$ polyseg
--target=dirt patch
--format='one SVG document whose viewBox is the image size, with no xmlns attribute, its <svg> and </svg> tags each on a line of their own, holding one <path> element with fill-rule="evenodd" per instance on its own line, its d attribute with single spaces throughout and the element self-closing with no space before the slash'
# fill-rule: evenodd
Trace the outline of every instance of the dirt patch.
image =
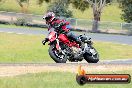
<svg viewBox="0 0 132 88">
<path fill-rule="evenodd" d="M 38 65 L 34 64 L 28 65 L 30 64 L 26 65 L 0 65 L 0 77 L 10 76 L 14 76 L 19 75 L 30 73 L 48 72 L 53 72 L 57 71 L 64 72 L 68 72 L 77 73 L 77 69 L 80 64 L 55 64 L 51 65 L 53 64 L 48 65 L 48 64 L 41 65 L 37 64 Z M 117 65 L 113 64 L 114 65 L 110 64 L 107 65 L 106 63 L 105 65 L 101 64 L 81 64 L 83 68 L 84 69 L 89 72 L 91 73 L 94 72 L 101 72 L 101 71 L 103 72 L 108 71 L 113 72 L 117 71 L 128 70 L 132 69 L 132 65 L 121 65 L 121 64 L 119 65 L 115 64 Z"/>
</svg>

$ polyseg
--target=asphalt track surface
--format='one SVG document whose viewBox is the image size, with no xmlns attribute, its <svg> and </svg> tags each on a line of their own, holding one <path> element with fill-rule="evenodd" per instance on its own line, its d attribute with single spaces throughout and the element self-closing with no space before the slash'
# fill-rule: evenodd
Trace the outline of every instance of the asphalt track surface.
<svg viewBox="0 0 132 88">
<path fill-rule="evenodd" d="M 119 35 L 107 34 L 97 34 L 89 33 L 85 33 L 87 35 L 94 40 L 100 41 L 111 42 L 123 44 L 130 45 L 132 45 L 132 36 Z M 13 33 L 20 34 L 35 35 L 46 35 L 49 33 L 45 30 L 33 30 L 21 28 L 0 28 L 0 32 Z M 132 64 L 132 59 L 127 59 L 129 60 L 111 60 L 101 61 L 97 64 Z M 83 33 L 85 32 L 73 32 L 76 34 L 85 34 Z M 86 64 L 88 63 L 84 61 L 85 62 L 81 62 L 81 63 Z M 45 64 L 43 63 L 37 63 L 40 64 Z M 77 64 L 79 63 L 75 63 L 73 64 Z M 27 63 L 27 64 L 31 64 L 30 63 Z M 70 62 L 67 63 L 70 64 Z M 35 63 L 31 63 L 32 64 L 33 64 Z M 20 64 L 22 64 L 21 62 Z"/>
<path fill-rule="evenodd" d="M 92 40 L 102 41 L 109 42 L 118 43 L 123 44 L 132 45 L 132 36 L 121 35 L 107 34 L 99 34 L 93 33 L 79 32 L 73 32 L 78 35 L 80 34 L 84 34 L 85 33 L 88 37 L 92 38 Z M 48 31 L 46 30 L 35 30 L 20 28 L 0 28 L 0 32 L 15 33 L 20 34 L 24 34 L 39 35 L 47 35 L 48 33 Z"/>
</svg>

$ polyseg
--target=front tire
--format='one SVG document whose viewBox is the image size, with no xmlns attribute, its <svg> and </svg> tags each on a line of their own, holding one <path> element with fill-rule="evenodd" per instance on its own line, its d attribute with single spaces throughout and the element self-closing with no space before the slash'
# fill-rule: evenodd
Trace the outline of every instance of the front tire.
<svg viewBox="0 0 132 88">
<path fill-rule="evenodd" d="M 66 63 L 67 59 L 66 55 L 63 55 L 62 59 L 59 55 L 59 53 L 57 56 L 57 51 L 55 47 L 52 45 L 49 47 L 49 51 L 48 49 L 50 57 L 57 63 Z"/>
<path fill-rule="evenodd" d="M 97 54 L 90 53 L 89 55 L 89 53 L 85 53 L 84 55 L 84 59 L 89 63 L 97 63 L 99 60 L 99 55 L 95 48 L 93 47 L 91 47 L 91 50 L 95 50 L 93 51 Z"/>
</svg>

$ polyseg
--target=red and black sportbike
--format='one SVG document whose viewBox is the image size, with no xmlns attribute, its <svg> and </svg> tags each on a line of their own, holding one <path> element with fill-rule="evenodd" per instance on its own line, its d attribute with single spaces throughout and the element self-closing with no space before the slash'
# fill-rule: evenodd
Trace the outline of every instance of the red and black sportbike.
<svg viewBox="0 0 132 88">
<path fill-rule="evenodd" d="M 49 44 L 50 46 L 48 52 L 49 50 L 49 54 L 52 59 L 57 63 L 66 63 L 68 59 L 71 62 L 75 62 L 82 61 L 84 59 L 89 63 L 97 63 L 99 60 L 99 55 L 95 48 L 91 45 L 93 44 L 90 37 L 88 40 L 87 37 L 82 35 L 81 35 L 77 38 L 80 39 L 82 41 L 81 46 L 74 41 L 69 39 L 68 38 L 65 34 L 57 34 L 57 32 L 53 31 L 51 31 L 48 36 Z"/>
</svg>

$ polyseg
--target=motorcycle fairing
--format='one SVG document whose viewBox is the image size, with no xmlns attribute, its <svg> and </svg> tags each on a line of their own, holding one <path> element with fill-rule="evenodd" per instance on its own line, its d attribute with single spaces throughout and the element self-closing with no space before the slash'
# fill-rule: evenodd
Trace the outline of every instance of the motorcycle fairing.
<svg viewBox="0 0 132 88">
<path fill-rule="evenodd" d="M 61 40 L 65 45 L 66 43 L 69 47 L 76 46 L 78 49 L 79 47 L 79 45 L 75 42 L 73 41 L 72 43 L 65 34 L 61 34 L 58 36 L 59 40 Z"/>
</svg>

